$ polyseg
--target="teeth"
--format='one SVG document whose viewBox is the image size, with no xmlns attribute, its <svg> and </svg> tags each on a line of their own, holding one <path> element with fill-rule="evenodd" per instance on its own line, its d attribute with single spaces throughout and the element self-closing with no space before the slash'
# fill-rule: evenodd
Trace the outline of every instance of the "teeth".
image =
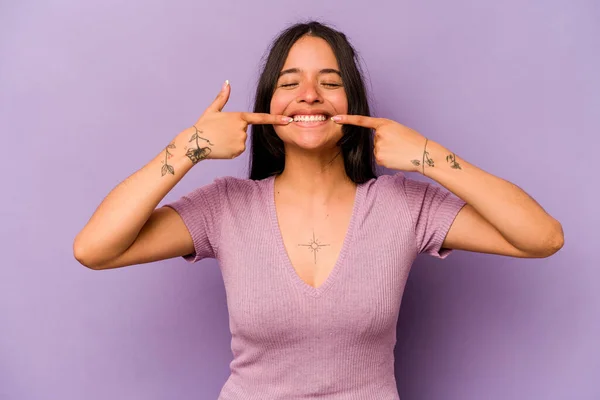
<svg viewBox="0 0 600 400">
<path fill-rule="evenodd" d="M 323 115 L 298 115 L 294 116 L 294 121 L 299 122 L 310 122 L 325 121 L 326 117 Z"/>
</svg>

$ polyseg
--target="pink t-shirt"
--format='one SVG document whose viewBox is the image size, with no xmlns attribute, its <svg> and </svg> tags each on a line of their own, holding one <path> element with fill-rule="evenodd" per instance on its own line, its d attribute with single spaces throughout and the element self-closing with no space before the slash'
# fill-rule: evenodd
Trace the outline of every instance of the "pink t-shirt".
<svg viewBox="0 0 600 400">
<path fill-rule="evenodd" d="M 168 204 L 180 214 L 193 239 L 195 252 L 183 257 L 191 263 L 205 258 L 217 258 L 223 277 L 229 314 L 233 359 L 230 365 L 231 373 L 220 393 L 219 400 L 325 399 L 330 400 L 399 400 L 394 371 L 394 351 L 398 315 L 402 296 L 412 263 L 420 252 L 444 259 L 452 250 L 440 248 L 450 226 L 464 202 L 441 186 L 406 178 L 400 171 L 394 175 L 384 175 L 358 186 L 349 227 L 337 261 L 328 279 L 316 289 L 302 281 L 293 268 L 286 253 L 275 210 L 273 176 L 259 181 L 229 177 L 220 178 Z"/>
</svg>

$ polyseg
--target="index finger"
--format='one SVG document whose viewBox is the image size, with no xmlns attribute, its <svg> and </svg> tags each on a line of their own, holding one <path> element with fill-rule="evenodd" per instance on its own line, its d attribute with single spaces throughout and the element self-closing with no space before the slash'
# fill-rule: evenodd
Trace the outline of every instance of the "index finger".
<svg viewBox="0 0 600 400">
<path fill-rule="evenodd" d="M 277 115 L 265 113 L 257 113 L 243 112 L 240 117 L 249 124 L 269 124 L 286 125 L 293 121 L 293 118 L 287 116 L 281 115 Z"/>
<path fill-rule="evenodd" d="M 372 129 L 376 129 L 383 123 L 383 119 L 371 117 L 359 115 L 337 115 L 332 118 L 336 123 L 354 125 L 368 128 Z"/>
</svg>

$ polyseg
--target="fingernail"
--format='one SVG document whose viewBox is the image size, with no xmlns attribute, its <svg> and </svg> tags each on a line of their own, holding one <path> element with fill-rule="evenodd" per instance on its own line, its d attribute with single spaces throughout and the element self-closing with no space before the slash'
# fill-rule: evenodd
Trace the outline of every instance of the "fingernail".
<svg viewBox="0 0 600 400">
<path fill-rule="evenodd" d="M 334 116 L 330 118 L 332 119 L 330 120 L 334 120 L 332 121 L 338 122 L 342 120 L 342 117 L 340 116 Z"/>
<path fill-rule="evenodd" d="M 285 116 L 283 118 L 282 116 L 282 121 L 286 123 L 291 123 L 293 120 L 293 118 Z"/>
<path fill-rule="evenodd" d="M 222 90 L 224 90 L 229 84 L 229 80 L 225 80 L 224 84 L 223 85 Z"/>
</svg>

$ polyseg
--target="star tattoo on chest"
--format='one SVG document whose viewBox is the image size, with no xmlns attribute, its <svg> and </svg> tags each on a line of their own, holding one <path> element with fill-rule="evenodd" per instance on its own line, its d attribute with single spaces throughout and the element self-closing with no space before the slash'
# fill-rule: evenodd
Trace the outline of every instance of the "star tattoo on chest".
<svg viewBox="0 0 600 400">
<path fill-rule="evenodd" d="M 312 251 L 314 256 L 314 263 L 316 264 L 317 259 L 316 258 L 317 253 L 320 249 L 321 247 L 325 247 L 331 245 L 329 244 L 321 244 L 318 239 L 316 239 L 315 235 L 313 230 L 313 236 L 312 240 L 310 240 L 308 244 L 298 244 L 298 246 L 308 247 L 308 250 Z"/>
</svg>

